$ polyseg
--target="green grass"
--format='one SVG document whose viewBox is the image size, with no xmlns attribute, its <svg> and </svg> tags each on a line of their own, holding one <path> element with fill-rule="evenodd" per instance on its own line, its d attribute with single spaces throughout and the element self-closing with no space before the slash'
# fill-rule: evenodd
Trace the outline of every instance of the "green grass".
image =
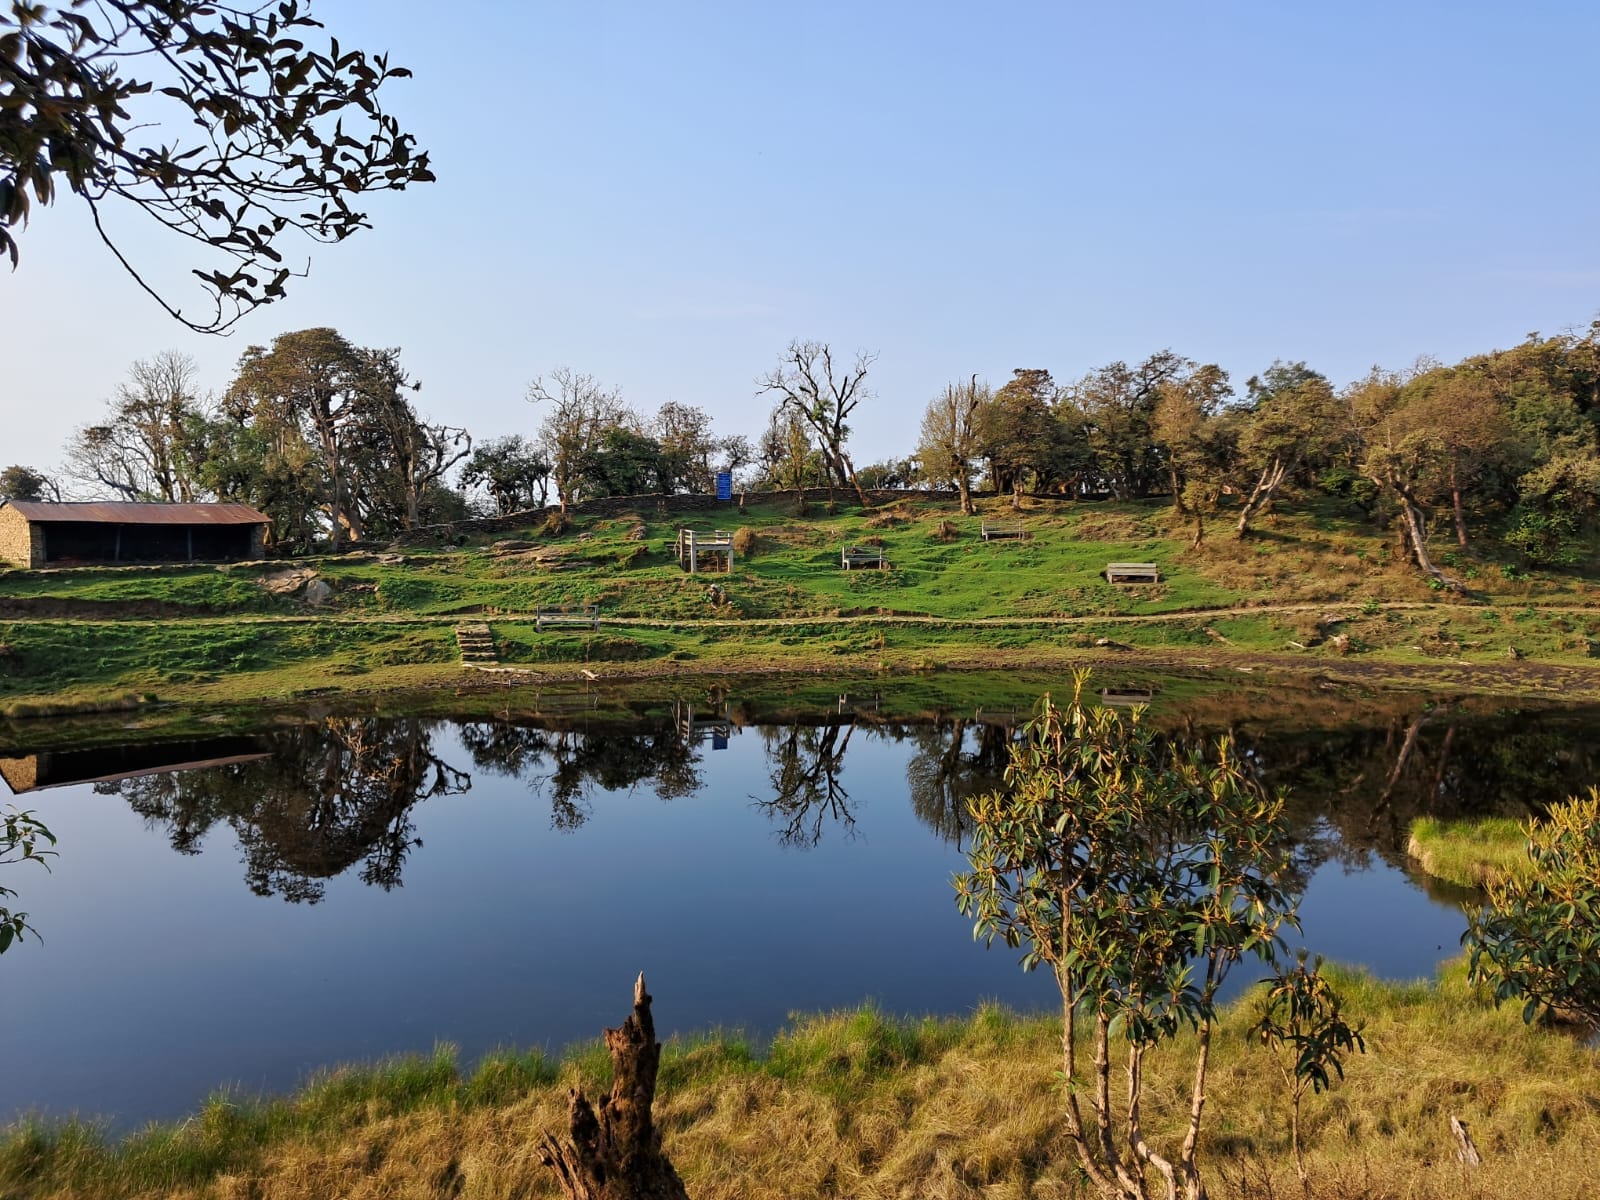
<svg viewBox="0 0 1600 1200">
<path fill-rule="evenodd" d="M 1481 605 L 1416 611 L 1393 606 L 1440 601 L 1405 564 L 1391 561 L 1388 534 L 1321 500 L 1269 521 L 1251 542 L 1233 542 L 1221 521 L 1198 550 L 1166 505 L 1034 501 L 1022 512 L 1027 540 L 980 540 L 981 517 L 962 517 L 951 503 L 905 498 L 870 509 L 795 517 L 785 500 L 679 519 L 651 509 L 610 518 L 578 512 L 564 534 L 509 530 L 536 546 L 533 552 L 497 556 L 489 539 L 403 550 L 403 561 L 372 553 L 304 561 L 336 590 L 331 609 L 312 613 L 294 599 L 271 596 L 256 582 L 279 564 L 0 573 L 0 707 L 85 706 L 131 693 L 210 702 L 283 697 L 311 689 L 370 690 L 433 686 L 462 679 L 450 633 L 456 619 L 489 620 L 506 664 L 547 673 L 583 669 L 648 673 L 689 664 L 702 671 L 857 668 L 902 672 L 941 667 L 1041 665 L 1032 650 L 1059 666 L 1096 651 L 1099 639 L 1185 656 L 1292 655 L 1305 662 L 1336 656 L 1336 635 L 1346 654 L 1408 665 L 1585 660 L 1600 630 L 1595 587 L 1580 576 L 1551 574 L 1505 579 L 1499 571 L 1480 571 Z M 670 554 L 678 524 L 748 530 L 755 546 L 728 574 L 686 575 Z M 595 638 L 535 633 L 523 619 L 538 607 L 597 604 L 611 625 Z M 1099 577 L 1107 561 L 1131 559 L 1161 564 L 1160 584 L 1112 586 Z M 881 544 L 892 569 L 843 571 L 838 550 L 852 544 Z M 1009 504 L 987 499 L 986 513 L 1010 521 Z M 1300 611 L 1216 611 L 1304 605 Z"/>
<path fill-rule="evenodd" d="M 1428 875 L 1465 888 L 1480 888 L 1498 879 L 1525 873 L 1528 868 L 1526 827 L 1523 823 L 1509 818 L 1496 817 L 1454 821 L 1425 817 L 1413 821 L 1406 852 Z"/>
</svg>

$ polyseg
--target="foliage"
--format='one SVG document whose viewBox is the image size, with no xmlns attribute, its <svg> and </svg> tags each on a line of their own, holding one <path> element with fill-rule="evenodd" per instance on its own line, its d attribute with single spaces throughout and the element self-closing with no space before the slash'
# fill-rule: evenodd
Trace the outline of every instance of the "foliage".
<svg viewBox="0 0 1600 1200">
<path fill-rule="evenodd" d="M 1487 907 L 1469 914 L 1469 927 L 1462 939 L 1470 954 L 1470 970 L 1475 980 L 1492 984 L 1495 1001 L 1523 1000 L 1523 1020 L 1530 1022 L 1542 1012 L 1578 1019 L 1591 1027 L 1600 1025 L 1600 789 L 1591 788 L 1587 796 L 1552 806 L 1547 820 L 1530 822 L 1527 828 L 1528 871 L 1489 883 Z"/>
<path fill-rule="evenodd" d="M 1350 1026 L 1343 1013 L 1343 1000 L 1323 969 L 1323 960 L 1319 955 L 1308 969 L 1306 950 L 1301 949 L 1294 969 L 1280 969 L 1266 982 L 1268 990 L 1259 1003 L 1258 1018 L 1251 1032 L 1272 1051 L 1292 1100 L 1291 1142 L 1301 1183 L 1308 1184 L 1301 1133 L 1301 1106 L 1307 1088 L 1317 1093 L 1333 1088 L 1334 1076 L 1343 1080 L 1345 1055 L 1366 1052 L 1361 1026 Z"/>
<path fill-rule="evenodd" d="M 50 499 L 59 500 L 59 490 L 49 476 L 30 467 L 14 464 L 0 470 L 0 500 L 35 501 Z"/>
<path fill-rule="evenodd" d="M 382 107 L 379 94 L 386 83 L 410 72 L 330 38 L 326 51 L 308 44 L 307 35 L 322 28 L 301 0 L 239 5 L 183 0 L 110 0 L 50 4 L 15 1 L 0 13 L 0 73 L 6 101 L 0 108 L 0 252 L 18 262 L 17 230 L 26 224 L 32 203 L 51 204 L 62 186 L 87 202 L 99 236 L 128 271 L 172 316 L 200 332 L 224 330 L 248 310 L 281 298 L 292 269 L 282 265 L 279 236 L 293 228 L 321 241 L 338 242 L 368 223 L 351 202 L 360 196 L 432 180 L 427 157 Z M 222 266 L 194 271 L 212 297 L 215 313 L 204 321 L 189 320 L 139 275 L 106 227 L 100 205 L 112 196 L 221 259 Z"/>
<path fill-rule="evenodd" d="M 502 514 L 544 506 L 551 467 L 529 440 L 519 434 L 487 440 L 476 447 L 460 472 L 460 483 L 465 488 L 483 487 L 493 499 L 497 513 Z"/>
<path fill-rule="evenodd" d="M 1283 799 L 1268 793 L 1228 738 L 1211 747 L 1163 741 L 1142 720 L 1142 710 L 1087 709 L 1082 700 L 1087 673 L 1078 673 L 1070 705 L 1058 709 L 1046 695 L 1011 756 L 1005 790 L 986 794 L 970 803 L 973 830 L 968 872 L 955 877 L 959 908 L 974 920 L 974 936 L 1024 948 L 1023 969 L 1047 965 L 1062 996 L 1066 1127 L 1084 1169 L 1104 1196 L 1140 1200 L 1151 1195 L 1152 1173 L 1167 1197 L 1204 1195 L 1197 1158 L 1216 993 L 1233 965 L 1246 955 L 1272 961 L 1283 925 L 1293 921 L 1294 899 L 1279 881 L 1287 862 Z M 1161 1154 L 1147 1138 L 1141 1107 L 1146 1053 L 1189 1027 L 1198 1035 L 1188 1120 L 1176 1150 Z M 1112 1039 L 1126 1042 L 1126 1104 L 1121 1120 L 1111 1102 Z M 1092 1026 L 1093 1064 L 1087 1079 L 1076 1071 L 1076 1026 L 1080 1010 Z"/>
<path fill-rule="evenodd" d="M 46 847 L 55 845 L 56 839 L 49 829 L 30 812 L 8 807 L 0 816 L 0 867 L 26 862 L 35 862 L 48 868 L 48 859 L 56 853 Z M 0 954 L 8 949 L 13 942 L 22 940 L 28 931 L 38 935 L 27 923 L 27 913 L 11 909 L 7 903 L 17 897 L 18 892 L 0 883 Z"/>
</svg>

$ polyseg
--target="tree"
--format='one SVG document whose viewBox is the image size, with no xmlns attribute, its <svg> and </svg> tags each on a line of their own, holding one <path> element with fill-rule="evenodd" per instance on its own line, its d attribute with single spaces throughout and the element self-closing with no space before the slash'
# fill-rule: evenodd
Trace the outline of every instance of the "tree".
<svg viewBox="0 0 1600 1200">
<path fill-rule="evenodd" d="M 1310 458 L 1322 452 L 1339 433 L 1343 410 L 1327 378 L 1301 362 L 1287 363 L 1279 361 L 1247 381 L 1247 400 L 1239 442 L 1240 465 L 1254 480 L 1244 501 L 1235 530 L 1236 539 L 1247 536 L 1251 520 L 1273 501 L 1285 480 Z"/>
<path fill-rule="evenodd" d="M 279 236 L 292 228 L 320 241 L 338 242 L 369 223 L 351 204 L 360 196 L 433 180 L 427 156 L 382 107 L 379 94 L 387 82 L 410 72 L 330 38 L 326 51 L 307 44 L 306 36 L 322 28 L 301 0 L 239 6 L 190 0 L 74 0 L 70 3 L 12 3 L 0 22 L 0 251 L 19 261 L 16 233 L 27 222 L 32 204 L 49 205 L 63 187 L 86 202 L 98 234 L 127 272 L 176 319 L 201 332 L 220 332 L 253 308 L 281 298 L 292 269 L 282 265 Z M 203 256 L 221 265 L 193 271 L 210 294 L 214 310 L 208 320 L 190 320 L 143 278 L 108 228 L 101 205 L 113 197 L 203 248 Z"/>
<path fill-rule="evenodd" d="M 35 501 L 50 499 L 60 501 L 59 489 L 50 477 L 30 467 L 14 464 L 0 471 L 0 500 Z"/>
<path fill-rule="evenodd" d="M 928 406 L 923 418 L 917 454 L 923 477 L 931 482 L 955 485 L 959 493 L 961 512 L 970 515 L 976 512 L 971 497 L 971 478 L 979 449 L 978 416 L 992 400 L 987 384 L 980 386 L 974 374 L 967 384 L 950 383 Z"/>
<path fill-rule="evenodd" d="M 1522 1000 L 1524 1021 L 1551 1014 L 1578 1021 L 1590 1028 L 1600 1025 L 1600 789 L 1591 788 L 1587 796 L 1552 805 L 1547 821 L 1532 821 L 1528 827 L 1528 870 L 1489 884 L 1487 907 L 1468 914 L 1469 927 L 1462 940 L 1469 953 L 1469 972 L 1475 981 L 1491 984 L 1496 1004 L 1511 1000 Z"/>
<path fill-rule="evenodd" d="M 651 425 L 651 432 L 659 446 L 660 458 L 661 490 L 670 494 L 681 491 L 698 494 L 712 494 L 715 490 L 715 474 L 712 464 L 714 458 L 726 448 L 712 436 L 710 416 L 699 408 L 668 401 L 658 411 Z"/>
<path fill-rule="evenodd" d="M 474 449 L 461 471 L 460 482 L 464 488 L 483 487 L 492 498 L 500 515 L 524 509 L 544 506 L 547 498 L 550 465 L 527 439 L 518 434 L 485 441 Z"/>
<path fill-rule="evenodd" d="M 606 432 L 633 422 L 633 414 L 625 407 L 617 390 L 604 387 L 591 376 L 562 367 L 552 372 L 548 382 L 542 375 L 528 384 L 527 400 L 545 409 L 538 433 L 538 446 L 551 466 L 551 474 L 563 512 L 581 497 L 585 484 L 583 468 L 592 461 Z"/>
<path fill-rule="evenodd" d="M 1152 437 L 1164 453 L 1175 509 L 1192 517 L 1195 528 L 1192 545 L 1197 547 L 1203 542 L 1205 516 L 1214 511 L 1227 481 L 1233 443 L 1231 426 L 1221 413 L 1221 405 L 1231 392 L 1226 371 L 1211 364 L 1183 377 L 1162 382 L 1151 424 Z"/>
<path fill-rule="evenodd" d="M 1013 376 L 980 409 L 975 419 L 982 456 L 988 460 L 990 480 L 996 492 L 1011 491 L 1013 508 L 1020 508 L 1022 490 L 1031 477 L 1036 487 L 1050 475 L 1057 450 L 1059 427 L 1055 414 L 1059 391 L 1049 371 L 1042 369 L 1014 369 Z"/>
<path fill-rule="evenodd" d="M 1024 970 L 1046 964 L 1054 974 L 1062 1001 L 1065 1124 L 1081 1166 L 1102 1195 L 1117 1200 L 1145 1200 L 1153 1194 L 1199 1200 L 1205 1195 L 1197 1155 L 1205 1102 L 1207 1069 L 1218 991 L 1232 966 L 1247 955 L 1271 962 L 1279 949 L 1279 930 L 1293 919 L 1294 901 L 1278 882 L 1289 863 L 1283 799 L 1262 787 L 1251 764 L 1225 737 L 1213 747 L 1162 741 L 1142 722 L 1142 710 L 1089 709 L 1081 702 L 1087 675 L 1079 673 L 1070 705 L 1058 709 L 1046 695 L 1011 754 L 1004 788 L 973 801 L 969 872 L 955 877 L 959 908 L 974 921 L 975 936 L 1025 947 Z M 1147 1054 L 1188 1025 L 1196 1034 L 1187 1119 L 1178 1145 L 1162 1153 L 1150 1142 L 1143 1124 L 1143 1071 Z M 1125 1105 L 1112 1105 L 1113 1040 L 1124 1041 Z M 1091 1024 L 1092 1060 L 1087 1079 L 1078 1071 L 1076 1034 L 1080 1019 Z"/>
<path fill-rule="evenodd" d="M 351 452 L 354 478 L 351 489 L 370 519 L 375 516 L 387 528 L 413 528 L 422 522 L 423 501 L 441 484 L 448 472 L 471 452 L 471 438 L 466 429 L 423 421 L 405 393 L 420 391 L 421 384 L 411 380 L 399 362 L 399 348 L 358 350 L 357 411 L 352 419 Z"/>
<path fill-rule="evenodd" d="M 829 344 L 796 339 L 790 343 L 776 368 L 758 380 L 758 395 L 773 394 L 779 397 L 778 408 L 804 422 L 814 433 L 830 485 L 853 487 L 863 508 L 869 505 L 845 446 L 849 436 L 848 417 L 870 393 L 864 388 L 868 371 L 877 356 L 859 350 L 851 368 L 836 368 Z"/>
<path fill-rule="evenodd" d="M 334 329 L 321 327 L 278 335 L 270 349 L 252 345 L 244 352 L 229 394 L 229 405 L 248 415 L 257 428 L 270 439 L 280 457 L 292 453 L 292 441 L 302 440 L 315 451 L 320 469 L 320 486 L 329 522 L 332 549 L 337 552 L 344 531 L 355 541 L 363 537 L 363 521 L 352 491 L 345 430 L 359 414 L 365 380 L 360 352 Z"/>
<path fill-rule="evenodd" d="M 606 429 L 597 445 L 581 459 L 579 470 L 585 494 L 597 496 L 636 495 L 667 490 L 669 470 L 664 463 L 662 448 L 656 439 L 622 425 Z"/>
<path fill-rule="evenodd" d="M 1065 399 L 1082 414 L 1087 438 L 1103 485 L 1119 500 L 1147 496 L 1165 473 L 1151 425 L 1162 384 L 1195 372 L 1197 364 L 1169 350 L 1161 350 L 1133 367 L 1119 360 L 1090 373 L 1070 388 Z"/>
<path fill-rule="evenodd" d="M 1484 376 L 1445 368 L 1425 373 L 1407 385 L 1403 399 L 1408 424 L 1416 430 L 1427 430 L 1428 444 L 1434 457 L 1433 490 L 1448 494 L 1460 548 L 1469 547 L 1463 494 L 1513 453 L 1513 431 L 1505 409 L 1492 384 Z"/>
<path fill-rule="evenodd" d="M 30 812 L 8 807 L 0 816 L 0 867 L 25 862 L 35 862 L 48 868 L 48 858 L 54 857 L 54 851 L 46 848 L 55 844 L 55 838 L 48 828 Z M 13 942 L 22 940 L 29 931 L 38 936 L 27 923 L 27 913 L 13 910 L 6 903 L 18 896 L 14 889 L 0 885 L 0 954 L 7 950 Z"/>
<path fill-rule="evenodd" d="M 189 442 L 195 421 L 202 415 L 196 381 L 197 367 L 192 359 L 174 349 L 133 363 L 101 420 L 77 431 L 67 449 L 67 474 L 92 491 L 112 490 L 120 499 L 190 502 L 199 494 Z"/>
</svg>

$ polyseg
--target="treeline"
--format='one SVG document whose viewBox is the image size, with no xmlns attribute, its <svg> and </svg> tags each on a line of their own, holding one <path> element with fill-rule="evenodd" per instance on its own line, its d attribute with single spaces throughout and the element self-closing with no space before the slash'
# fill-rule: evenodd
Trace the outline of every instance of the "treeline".
<svg viewBox="0 0 1600 1200">
<path fill-rule="evenodd" d="M 1582 560 L 1600 512 L 1600 328 L 1542 337 L 1447 365 L 1424 360 L 1403 371 L 1377 369 L 1341 388 L 1305 362 L 1276 362 L 1236 389 L 1226 370 L 1163 350 L 1134 365 L 1117 361 L 1062 385 L 1046 369 L 1019 369 L 997 389 L 973 377 L 949 385 L 925 406 L 919 442 L 905 455 L 857 468 L 850 451 L 851 422 L 861 403 L 877 403 L 867 385 L 873 356 L 837 359 L 827 343 L 794 341 L 755 388 L 773 407 L 758 435 L 717 434 L 704 410 L 672 401 L 644 414 L 590 375 L 562 369 L 529 384 L 530 431 L 474 443 L 467 430 L 427 419 L 397 350 L 355 347 L 331 328 L 299 331 L 247 350 L 221 396 L 201 397 L 192 361 L 172 352 L 135 364 L 98 421 L 74 433 L 57 478 L 17 465 L 0 472 L 0 497 L 74 496 L 161 500 L 221 499 L 250 503 L 272 516 L 275 541 L 288 550 L 377 536 L 421 524 L 610 495 L 712 491 L 718 471 L 735 472 L 739 487 L 766 491 L 828 486 L 850 491 L 911 485 L 951 489 L 969 513 L 979 486 L 1019 500 L 1027 492 L 1122 499 L 1168 497 L 1202 540 L 1208 520 L 1226 503 L 1234 535 L 1246 537 L 1262 511 L 1316 491 L 1343 498 L 1373 519 L 1395 522 L 1420 569 L 1448 585 L 1428 546 L 1435 525 L 1462 550 L 1489 533 L 1536 565 L 1572 565 Z"/>
</svg>

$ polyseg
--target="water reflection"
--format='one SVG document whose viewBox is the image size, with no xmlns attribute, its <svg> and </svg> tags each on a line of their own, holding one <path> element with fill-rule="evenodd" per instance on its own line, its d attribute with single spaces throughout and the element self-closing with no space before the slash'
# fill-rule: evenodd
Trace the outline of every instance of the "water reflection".
<svg viewBox="0 0 1600 1200">
<path fill-rule="evenodd" d="M 475 772 L 518 781 L 549 807 L 551 827 L 570 832 L 585 826 L 598 795 L 644 789 L 663 802 L 687 798 L 707 787 L 705 755 L 748 731 L 757 736 L 765 764 L 765 786 L 751 799 L 783 847 L 812 848 L 828 837 L 854 838 L 862 803 L 846 783 L 846 760 L 854 744 L 901 744 L 906 798 L 917 819 L 944 842 L 963 847 L 969 798 L 1000 786 L 1009 751 L 1027 714 L 1019 709 L 892 719 L 857 701 L 832 711 L 764 722 L 717 699 L 702 705 L 677 704 L 669 717 L 589 724 L 528 715 L 454 722 L 414 718 L 332 717 L 268 733 L 183 742 L 53 751 L 0 760 L 15 791 L 93 780 L 96 792 L 122 797 L 181 854 L 195 854 L 219 824 L 234 832 L 251 891 L 305 904 L 322 900 L 328 880 L 359 865 L 359 879 L 386 890 L 399 886 L 408 856 L 420 847 L 412 812 L 424 800 L 468 792 Z M 1401 864 L 1410 823 L 1418 816 L 1529 815 L 1600 778 L 1600 713 L 1475 713 L 1418 707 L 1366 724 L 1284 730 L 1255 720 L 1232 723 L 1232 732 L 1267 784 L 1288 789 L 1296 841 L 1294 871 L 1305 877 L 1325 862 L 1359 870 L 1374 857 Z M 1212 739 L 1218 731 L 1189 717 L 1168 722 L 1171 737 Z M 468 761 L 450 762 L 434 746 L 442 730 Z"/>
<path fill-rule="evenodd" d="M 214 766 L 96 783 L 95 792 L 123 797 L 152 826 L 165 830 L 172 848 L 183 854 L 199 853 L 203 839 L 219 822 L 231 827 L 243 856 L 246 882 L 254 894 L 313 904 L 325 895 L 325 882 L 359 863 L 361 881 L 388 890 L 400 885 L 403 866 L 411 850 L 421 846 L 411 816 L 414 806 L 429 798 L 464 793 L 471 787 L 471 776 L 444 761 L 432 750 L 433 721 L 331 717 L 316 724 L 272 734 L 266 755 Z"/>
</svg>

